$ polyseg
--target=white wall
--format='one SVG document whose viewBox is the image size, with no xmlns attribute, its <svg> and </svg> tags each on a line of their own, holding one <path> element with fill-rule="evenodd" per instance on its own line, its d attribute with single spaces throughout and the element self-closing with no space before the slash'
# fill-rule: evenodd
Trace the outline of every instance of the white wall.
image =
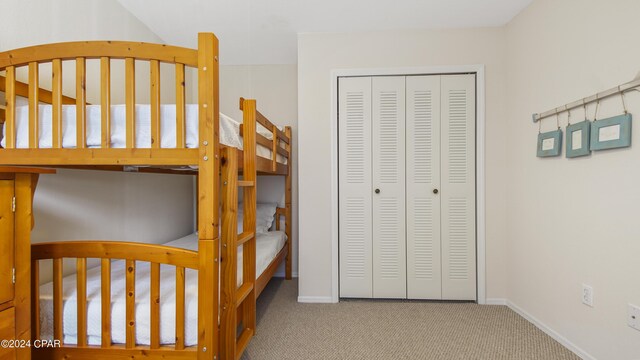
<svg viewBox="0 0 640 360">
<path fill-rule="evenodd" d="M 33 242 L 79 239 L 108 239 L 160 243 L 183 236 L 193 231 L 193 180 L 188 176 L 134 174 L 62 170 L 56 175 L 42 175 L 35 197 L 35 216 L 36 226 L 33 232 Z M 1 0 L 0 6 L 3 10 L 3 20 L 0 24 L 0 51 L 26 46 L 61 41 L 109 39 L 114 40 L 144 41 L 160 43 L 160 39 L 115 1 L 85 0 L 37 1 Z M 89 92 L 97 93 L 97 83 L 88 82 Z M 114 90 L 114 103 L 122 96 L 122 91 Z M 43 66 L 40 77 L 45 81 L 48 77 Z M 88 78 L 96 74 L 89 69 Z"/>
<path fill-rule="evenodd" d="M 299 141 L 302 145 L 299 156 L 300 183 L 300 275 L 299 296 L 311 299 L 330 299 L 332 290 L 331 283 L 331 147 L 331 71 L 335 69 L 364 68 L 417 67 L 486 64 L 486 192 L 487 294 L 489 298 L 504 297 L 506 293 L 506 273 L 505 262 L 506 240 L 506 201 L 504 189 L 506 185 L 505 110 L 505 36 L 503 27 L 480 29 L 384 32 L 374 33 L 331 34 L 300 34 L 298 44 L 298 63 Z"/>
<path fill-rule="evenodd" d="M 640 132 L 634 130 L 632 148 L 597 152 L 588 157 L 569 159 L 563 157 L 540 159 L 535 156 L 537 128 L 531 121 L 531 115 L 627 82 L 634 78 L 640 69 L 640 49 L 638 45 L 640 2 L 633 0 L 602 1 L 598 0 L 537 0 L 507 26 L 508 92 L 508 215 L 505 220 L 508 225 L 508 299 L 566 338 L 576 346 L 597 359 L 640 359 L 640 333 L 626 325 L 627 302 L 640 305 L 640 223 L 638 219 L 640 171 L 637 164 L 640 157 Z M 601 103 L 599 119 L 622 113 L 621 99 L 617 97 Z M 640 113 L 640 92 L 629 92 L 626 102 L 637 123 Z M 581 283 L 594 286 L 594 308 L 581 305 Z M 555 128 L 555 118 L 543 121 L 543 131 Z M 573 122 L 583 120 L 583 111 L 573 112 Z M 561 128 L 566 127 L 566 114 L 561 117 Z M 594 110 L 593 106 L 588 109 L 592 120 Z"/>
<path fill-rule="evenodd" d="M 239 109 L 239 97 L 256 99 L 258 110 L 278 126 L 292 126 L 293 152 L 292 172 L 293 176 L 292 197 L 292 203 L 293 271 L 294 277 L 298 271 L 298 145 L 297 136 L 298 132 L 297 71 L 297 65 L 253 65 L 249 66 L 220 66 L 220 103 L 221 111 L 239 121 L 242 121 L 242 113 Z M 258 202 L 276 202 L 284 206 L 284 176 L 261 176 L 258 180 Z"/>
</svg>

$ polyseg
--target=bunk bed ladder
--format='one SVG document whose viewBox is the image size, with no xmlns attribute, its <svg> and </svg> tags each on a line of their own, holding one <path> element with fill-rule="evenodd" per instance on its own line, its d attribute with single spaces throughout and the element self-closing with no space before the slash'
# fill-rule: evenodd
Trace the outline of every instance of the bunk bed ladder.
<svg viewBox="0 0 640 360">
<path fill-rule="evenodd" d="M 240 358 L 255 333 L 256 323 L 256 214 L 256 187 L 257 175 L 255 162 L 256 150 L 255 100 L 245 100 L 244 119 L 245 132 L 243 138 L 244 143 L 243 164 L 243 180 L 238 180 L 238 157 L 236 148 L 226 147 L 222 149 L 222 195 L 222 270 L 221 287 L 220 358 L 226 360 L 236 360 Z M 243 233 L 237 234 L 238 198 L 238 187 L 243 187 Z M 242 266 L 242 284 L 237 288 L 237 274 L 238 266 Z M 242 245 L 242 264 L 238 264 L 237 250 Z"/>
</svg>

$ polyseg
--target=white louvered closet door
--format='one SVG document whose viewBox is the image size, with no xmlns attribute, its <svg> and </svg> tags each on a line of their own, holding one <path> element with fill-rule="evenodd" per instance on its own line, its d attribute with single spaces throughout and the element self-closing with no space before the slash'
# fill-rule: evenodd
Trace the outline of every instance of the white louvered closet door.
<svg viewBox="0 0 640 360">
<path fill-rule="evenodd" d="M 475 300 L 476 296 L 475 195 L 475 75 L 448 75 L 441 78 L 442 114 L 441 120 L 442 178 L 441 192 L 442 256 L 442 298 L 449 300 Z"/>
<path fill-rule="evenodd" d="M 440 194 L 433 191 L 440 189 L 440 115 L 440 89 L 441 75 L 430 76 L 409 76 L 406 80 L 406 135 L 407 169 L 406 173 L 407 229 L 407 294 L 409 299 L 441 299 L 441 247 L 440 224 Z"/>
<path fill-rule="evenodd" d="M 406 246 L 405 223 L 405 76 L 400 76 L 390 77 L 373 77 L 372 82 L 373 109 L 372 113 L 373 139 L 373 298 L 406 298 Z"/>
<path fill-rule="evenodd" d="M 371 78 L 340 78 L 339 83 L 339 224 L 340 239 L 339 243 L 340 287 L 340 297 L 370 298 L 373 296 L 372 261 L 372 137 L 371 116 Z"/>
<path fill-rule="evenodd" d="M 339 235 L 340 297 L 476 300 L 475 188 L 475 75 L 466 75 L 397 76 L 340 78 L 339 83 Z"/>
</svg>

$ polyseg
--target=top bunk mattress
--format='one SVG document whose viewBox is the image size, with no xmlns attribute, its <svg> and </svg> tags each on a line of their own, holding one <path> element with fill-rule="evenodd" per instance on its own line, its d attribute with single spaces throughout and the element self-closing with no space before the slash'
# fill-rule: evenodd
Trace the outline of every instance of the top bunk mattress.
<svg viewBox="0 0 640 360">
<path fill-rule="evenodd" d="M 162 104 L 160 108 L 161 148 L 176 148 L 176 104 Z M 136 127 L 135 148 L 151 148 L 151 108 L 149 104 L 137 104 L 135 109 Z M 126 105 L 111 105 L 111 148 L 125 148 L 126 140 Z M 101 105 L 86 105 L 86 140 L 88 148 L 101 148 Z M 220 143 L 232 147 L 243 149 L 243 142 L 239 129 L 241 124 L 228 116 L 220 113 Z M 76 148 L 76 105 L 62 105 L 62 148 Z M 39 148 L 43 149 L 52 148 L 52 105 L 39 104 Z M 185 143 L 187 148 L 198 148 L 198 104 L 186 104 L 185 109 Z M 29 148 L 29 105 L 16 106 L 16 148 L 21 149 Z M 271 149 L 257 144 L 257 155 L 266 158 L 271 158 Z M 269 139 L 273 137 L 271 132 L 257 124 L 257 132 Z M 1 146 L 5 148 L 5 140 L 6 130 L 3 126 Z M 287 159 L 278 154 L 277 161 L 286 165 Z"/>
</svg>

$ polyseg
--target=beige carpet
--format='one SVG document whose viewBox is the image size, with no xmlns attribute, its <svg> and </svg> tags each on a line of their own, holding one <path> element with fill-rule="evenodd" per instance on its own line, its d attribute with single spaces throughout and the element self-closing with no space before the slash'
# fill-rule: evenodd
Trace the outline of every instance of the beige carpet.
<svg viewBox="0 0 640 360">
<path fill-rule="evenodd" d="M 297 304 L 297 280 L 288 281 L 273 279 L 258 300 L 258 320 L 257 333 L 241 359 L 249 360 L 378 359 L 545 359 L 579 359 L 575 355 L 505 306 L 481 306 L 469 303 L 420 302 L 414 301 L 376 301 L 354 300 L 343 301 L 338 304 Z"/>
</svg>

